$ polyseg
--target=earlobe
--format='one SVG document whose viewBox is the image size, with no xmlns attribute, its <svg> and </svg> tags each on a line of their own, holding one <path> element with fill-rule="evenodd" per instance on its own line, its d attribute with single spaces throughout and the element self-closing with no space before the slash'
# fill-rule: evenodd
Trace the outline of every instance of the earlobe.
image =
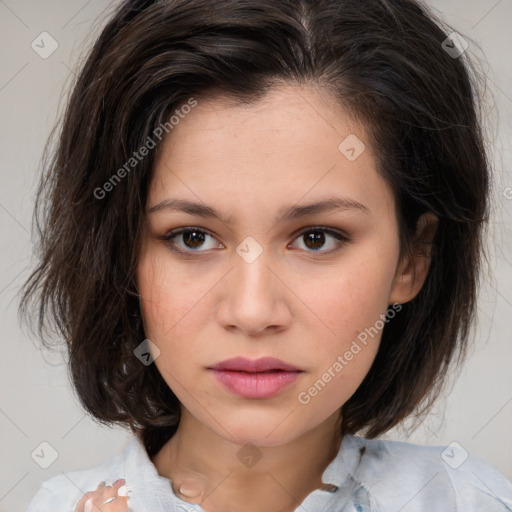
<svg viewBox="0 0 512 512">
<path fill-rule="evenodd" d="M 416 226 L 416 232 L 410 248 L 398 266 L 389 300 L 389 304 L 393 304 L 398 303 L 402 304 L 414 299 L 420 291 L 426 279 L 432 258 L 432 248 L 438 224 L 438 219 L 434 214 L 427 212 L 418 219 Z"/>
</svg>

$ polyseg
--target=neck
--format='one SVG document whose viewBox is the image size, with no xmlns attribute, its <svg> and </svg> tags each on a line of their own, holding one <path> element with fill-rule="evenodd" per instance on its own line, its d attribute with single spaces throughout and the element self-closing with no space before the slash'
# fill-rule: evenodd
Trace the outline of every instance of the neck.
<svg viewBox="0 0 512 512">
<path fill-rule="evenodd" d="M 198 421 L 183 408 L 179 427 L 174 435 L 152 459 L 159 474 L 170 479 L 176 495 L 190 503 L 200 503 L 206 512 L 229 512 L 243 510 L 250 512 L 274 511 L 293 512 L 310 492 L 322 486 L 321 475 L 338 452 L 341 440 L 339 410 L 313 429 L 284 445 L 265 447 L 250 445 L 241 446 L 224 439 Z"/>
</svg>

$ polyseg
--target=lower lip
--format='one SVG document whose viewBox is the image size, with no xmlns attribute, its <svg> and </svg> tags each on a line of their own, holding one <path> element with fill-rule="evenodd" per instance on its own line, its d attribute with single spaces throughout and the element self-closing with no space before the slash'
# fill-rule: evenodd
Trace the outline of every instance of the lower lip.
<svg viewBox="0 0 512 512">
<path fill-rule="evenodd" d="M 211 370 L 216 378 L 227 388 L 236 394 L 246 398 L 262 399 L 271 397 L 276 395 L 286 387 L 296 380 L 302 372 L 294 371 L 288 371 L 261 373 L 250 373 L 238 371 L 216 370 Z"/>
</svg>

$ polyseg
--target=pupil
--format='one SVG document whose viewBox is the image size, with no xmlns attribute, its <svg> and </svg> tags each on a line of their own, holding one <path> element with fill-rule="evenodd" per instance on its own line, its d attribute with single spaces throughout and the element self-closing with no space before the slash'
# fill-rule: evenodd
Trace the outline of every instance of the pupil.
<svg viewBox="0 0 512 512">
<path fill-rule="evenodd" d="M 324 242 L 325 235 L 321 232 L 311 232 L 307 235 L 307 239 L 306 244 L 309 248 L 316 249 L 322 246 Z M 313 248 L 309 243 L 310 241 L 313 245 L 317 244 Z M 320 242 L 319 246 L 318 242 Z"/>
<path fill-rule="evenodd" d="M 187 246 L 192 247 L 200 247 L 204 241 L 205 234 L 204 233 L 200 233 L 193 231 L 184 234 L 185 242 Z M 191 244 L 187 241 L 192 240 Z"/>
</svg>

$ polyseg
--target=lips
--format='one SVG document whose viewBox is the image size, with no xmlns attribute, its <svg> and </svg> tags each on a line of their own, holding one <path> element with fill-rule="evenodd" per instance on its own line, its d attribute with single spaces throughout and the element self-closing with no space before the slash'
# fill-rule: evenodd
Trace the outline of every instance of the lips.
<svg viewBox="0 0 512 512">
<path fill-rule="evenodd" d="M 229 391 L 244 398 L 253 399 L 267 399 L 275 396 L 296 381 L 303 371 L 278 359 L 268 357 L 252 360 L 241 357 L 226 360 L 212 367 L 208 368 L 216 379 Z"/>
<path fill-rule="evenodd" d="M 278 359 L 270 357 L 264 357 L 256 360 L 252 360 L 241 357 L 231 358 L 211 367 L 212 370 L 227 371 L 233 371 L 253 373 L 258 373 L 276 371 L 283 371 L 292 372 L 301 370 Z"/>
</svg>

